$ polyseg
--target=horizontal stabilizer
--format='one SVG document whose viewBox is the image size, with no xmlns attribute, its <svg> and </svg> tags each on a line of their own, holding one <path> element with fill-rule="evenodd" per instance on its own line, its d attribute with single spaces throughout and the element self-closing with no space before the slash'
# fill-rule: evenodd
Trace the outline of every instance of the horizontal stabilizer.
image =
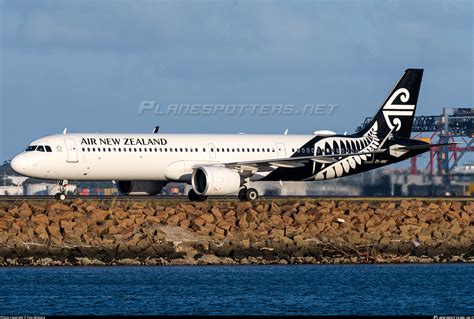
<svg viewBox="0 0 474 319">
<path fill-rule="evenodd" d="M 438 144 L 425 144 L 417 145 L 405 146 L 397 148 L 396 150 L 423 150 L 438 147 L 445 146 L 449 146 L 458 144 L 460 143 L 442 143 Z"/>
</svg>

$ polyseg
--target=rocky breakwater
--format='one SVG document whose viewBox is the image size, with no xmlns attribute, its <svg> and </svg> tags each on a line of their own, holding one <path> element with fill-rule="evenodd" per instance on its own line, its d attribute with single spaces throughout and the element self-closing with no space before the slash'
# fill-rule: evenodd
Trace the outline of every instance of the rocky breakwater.
<svg viewBox="0 0 474 319">
<path fill-rule="evenodd" d="M 455 262 L 473 262 L 474 214 L 474 201 L 469 201 L 344 201 L 292 200 L 264 201 L 254 203 L 229 201 L 223 202 L 187 203 L 172 201 L 165 203 L 159 200 L 143 202 L 133 201 L 104 202 L 76 200 L 64 203 L 52 202 L 38 202 L 0 203 L 0 265 L 105 265 L 124 264 L 131 265 L 230 264 L 351 263 Z"/>
</svg>

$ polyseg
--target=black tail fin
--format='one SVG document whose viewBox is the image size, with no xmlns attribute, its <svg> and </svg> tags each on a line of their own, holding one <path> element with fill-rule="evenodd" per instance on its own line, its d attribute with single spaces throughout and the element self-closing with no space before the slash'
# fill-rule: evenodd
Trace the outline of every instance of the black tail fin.
<svg viewBox="0 0 474 319">
<path fill-rule="evenodd" d="M 383 138 L 390 133 L 397 137 L 410 138 L 420 87 L 423 73 L 423 69 L 407 69 L 403 75 L 382 105 L 369 124 L 355 135 L 362 136 L 370 130 L 376 131 L 377 136 Z"/>
</svg>

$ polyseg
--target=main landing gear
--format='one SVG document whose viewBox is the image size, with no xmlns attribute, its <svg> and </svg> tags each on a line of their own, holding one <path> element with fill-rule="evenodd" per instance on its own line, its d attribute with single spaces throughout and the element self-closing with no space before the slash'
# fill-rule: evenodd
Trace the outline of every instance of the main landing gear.
<svg viewBox="0 0 474 319">
<path fill-rule="evenodd" d="M 66 180 L 59 180 L 58 183 L 59 188 L 59 192 L 54 195 L 54 198 L 57 200 L 64 201 L 66 198 L 66 188 L 68 181 Z"/>
<path fill-rule="evenodd" d="M 253 188 L 248 188 L 248 189 L 244 186 L 245 187 L 241 188 L 238 194 L 238 197 L 240 201 L 247 201 L 245 200 L 253 201 L 259 198 L 257 197 L 259 196 L 257 190 Z"/>
<path fill-rule="evenodd" d="M 191 202 L 195 201 L 199 202 L 204 201 L 207 199 L 207 196 L 197 194 L 194 190 L 195 189 L 191 189 L 188 193 L 188 198 Z"/>
</svg>

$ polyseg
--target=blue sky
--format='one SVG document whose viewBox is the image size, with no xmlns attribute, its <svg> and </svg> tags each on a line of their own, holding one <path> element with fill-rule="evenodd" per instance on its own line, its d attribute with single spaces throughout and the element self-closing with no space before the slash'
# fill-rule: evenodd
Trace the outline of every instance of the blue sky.
<svg viewBox="0 0 474 319">
<path fill-rule="evenodd" d="M 161 132 L 225 132 L 282 133 L 287 127 L 290 133 L 310 133 L 318 129 L 330 129 L 338 132 L 351 131 L 376 110 L 394 83 L 407 67 L 425 68 L 417 114 L 435 115 L 441 113 L 442 107 L 473 107 L 473 1 L 158 1 L 88 0 L 54 1 L 0 0 L 1 41 L 0 72 L 0 159 L 7 159 L 23 149 L 26 144 L 37 137 L 60 132 L 66 127 L 73 132 L 149 132 L 156 125 L 161 125 Z M 159 116 L 148 113 L 138 117 L 137 108 L 141 100 L 154 100 L 161 104 L 292 104 L 301 108 L 306 104 L 338 104 L 334 115 L 280 116 L 223 115 L 207 116 Z"/>
</svg>

